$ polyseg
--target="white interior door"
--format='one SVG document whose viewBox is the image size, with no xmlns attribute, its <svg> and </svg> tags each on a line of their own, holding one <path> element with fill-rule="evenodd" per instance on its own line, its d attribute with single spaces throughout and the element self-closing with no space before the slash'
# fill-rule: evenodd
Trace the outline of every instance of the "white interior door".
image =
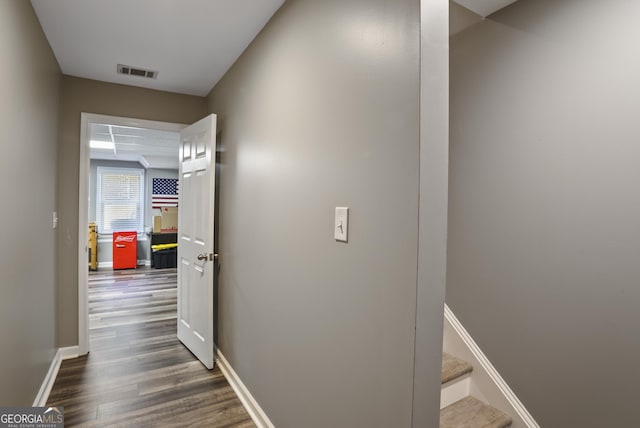
<svg viewBox="0 0 640 428">
<path fill-rule="evenodd" d="M 180 159 L 179 174 L 180 178 L 179 191 L 178 252 L 177 334 L 179 339 L 207 368 L 212 369 L 214 365 L 214 327 L 213 323 L 214 293 L 214 210 L 216 135 L 216 115 L 211 115 L 181 130 Z"/>
</svg>

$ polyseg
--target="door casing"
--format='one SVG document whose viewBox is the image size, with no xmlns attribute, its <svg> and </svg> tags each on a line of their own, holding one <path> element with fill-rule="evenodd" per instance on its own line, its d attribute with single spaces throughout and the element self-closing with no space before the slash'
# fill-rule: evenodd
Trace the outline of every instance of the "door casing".
<svg viewBox="0 0 640 428">
<path fill-rule="evenodd" d="M 78 355 L 83 355 L 89 353 L 88 292 L 87 244 L 88 238 L 88 201 L 90 153 L 89 147 L 90 131 L 90 125 L 94 123 L 136 127 L 157 130 L 179 132 L 188 125 L 183 124 L 122 117 L 89 113 L 81 112 L 81 125 L 78 204 Z"/>
</svg>

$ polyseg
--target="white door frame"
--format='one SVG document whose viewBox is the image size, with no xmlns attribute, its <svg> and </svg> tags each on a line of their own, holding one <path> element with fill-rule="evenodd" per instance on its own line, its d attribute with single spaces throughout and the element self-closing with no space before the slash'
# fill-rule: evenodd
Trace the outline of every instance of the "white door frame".
<svg viewBox="0 0 640 428">
<path fill-rule="evenodd" d="M 183 124 L 96 114 L 81 112 L 79 177 L 78 220 L 78 354 L 83 355 L 89 352 L 88 294 L 87 286 L 88 282 L 87 250 L 88 242 L 88 202 L 89 180 L 90 150 L 89 151 L 90 124 L 95 123 L 144 128 L 156 130 L 179 132 L 188 125 Z"/>
</svg>

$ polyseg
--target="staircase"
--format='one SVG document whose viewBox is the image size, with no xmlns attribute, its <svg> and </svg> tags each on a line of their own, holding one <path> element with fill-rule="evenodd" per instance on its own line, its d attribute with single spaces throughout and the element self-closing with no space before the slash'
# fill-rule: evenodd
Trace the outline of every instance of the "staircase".
<svg viewBox="0 0 640 428">
<path fill-rule="evenodd" d="M 541 428 L 510 388 L 447 305 L 445 305 L 441 399 L 440 408 L 440 428 Z"/>
<path fill-rule="evenodd" d="M 508 415 L 468 394 L 470 389 L 470 379 L 473 369 L 472 365 L 465 361 L 445 352 L 443 352 L 441 405 L 440 418 L 440 428 L 506 428 L 511 426 L 513 420 Z"/>
</svg>

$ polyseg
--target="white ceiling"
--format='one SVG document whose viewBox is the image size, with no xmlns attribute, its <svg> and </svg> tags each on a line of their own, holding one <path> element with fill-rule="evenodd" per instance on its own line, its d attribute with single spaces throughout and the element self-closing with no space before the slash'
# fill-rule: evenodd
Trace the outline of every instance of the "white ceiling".
<svg viewBox="0 0 640 428">
<path fill-rule="evenodd" d="M 484 18 L 501 9 L 513 3 L 518 0 L 453 0 L 458 4 L 470 10 Z"/>
<path fill-rule="evenodd" d="M 97 80 L 201 96 L 207 95 L 278 9 L 286 0 L 35 0 L 31 0 L 35 12 L 64 74 Z M 178 169 L 178 133 L 104 125 L 91 125 L 91 141 L 113 141 L 114 149 L 90 149 L 91 159 L 135 161 L 147 168 Z M 517 0 L 453 0 L 483 18 Z M 117 74 L 118 63 L 159 72 L 156 79 Z"/>
<path fill-rule="evenodd" d="M 113 143 L 113 148 L 107 149 L 90 148 L 90 158 L 95 159 L 129 161 L 139 162 L 144 168 L 178 169 L 178 155 L 180 136 L 178 132 L 163 131 L 129 127 L 100 124 L 90 124 L 90 141 L 109 142 Z"/>
<path fill-rule="evenodd" d="M 64 74 L 97 80 L 201 96 L 206 96 L 282 4 L 283 0 L 31 0 L 41 25 Z M 116 74 L 117 63 L 158 71 L 157 79 Z"/>
</svg>

